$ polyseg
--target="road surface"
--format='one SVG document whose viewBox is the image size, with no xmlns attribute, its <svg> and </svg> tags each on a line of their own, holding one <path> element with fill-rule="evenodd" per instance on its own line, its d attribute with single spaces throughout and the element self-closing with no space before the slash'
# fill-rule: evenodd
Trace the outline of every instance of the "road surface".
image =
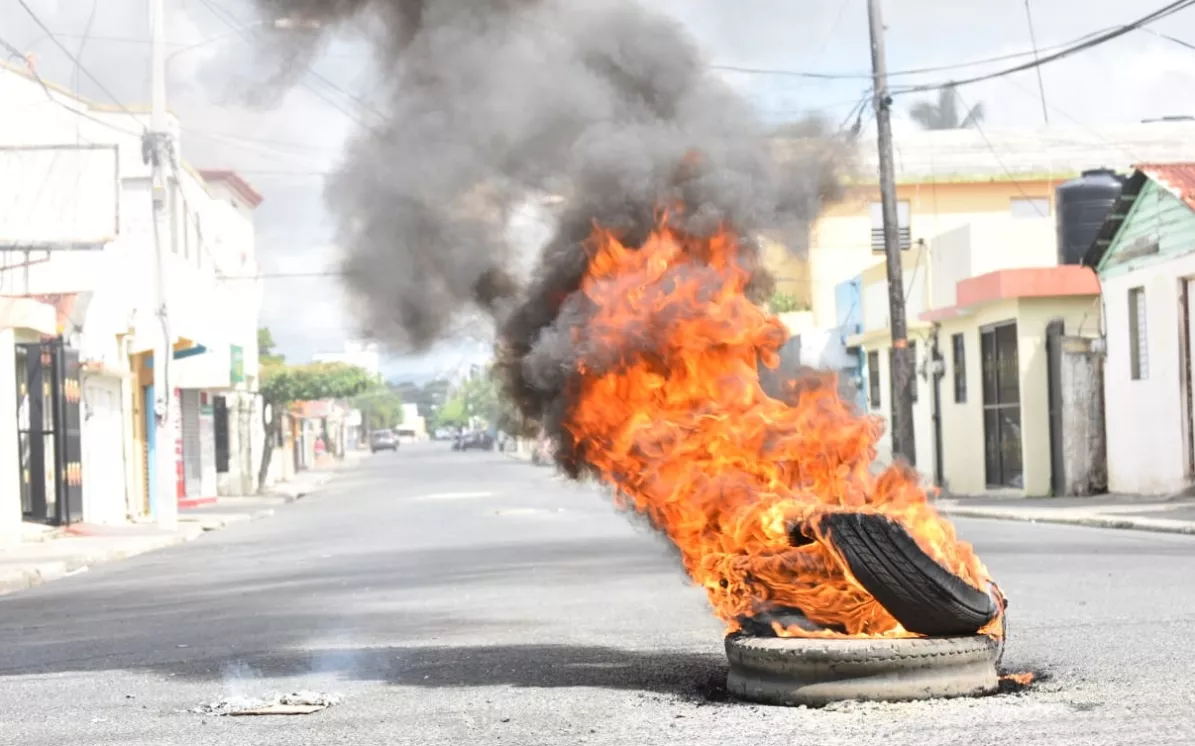
<svg viewBox="0 0 1195 746">
<path fill-rule="evenodd" d="M 723 702 L 719 690 L 724 671 L 719 625 L 709 614 L 701 592 L 687 585 L 667 546 L 644 527 L 615 514 L 595 489 L 562 482 L 549 471 L 491 453 L 455 453 L 430 443 L 379 454 L 318 493 L 263 519 L 0 599 L 0 741 L 24 746 L 262 744 L 558 744 L 811 745 L 1190 744 L 1195 730 L 1195 539 L 1180 536 L 989 521 L 959 521 L 1009 595 L 1012 633 L 1005 663 L 1047 673 L 1050 679 L 1028 694 L 931 703 L 850 705 L 820 711 L 763 707 Z M 224 719 L 187 710 L 228 695 L 257 695 L 300 689 L 337 692 L 344 702 L 312 716 Z"/>
</svg>

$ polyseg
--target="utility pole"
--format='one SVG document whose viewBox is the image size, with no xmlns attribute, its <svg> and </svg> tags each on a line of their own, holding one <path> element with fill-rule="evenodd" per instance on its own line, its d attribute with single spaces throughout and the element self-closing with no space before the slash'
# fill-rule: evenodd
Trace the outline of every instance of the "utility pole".
<svg viewBox="0 0 1195 746">
<path fill-rule="evenodd" d="M 914 435 L 912 409 L 912 361 L 909 356 L 897 201 L 896 194 L 891 125 L 891 99 L 888 88 L 884 42 L 884 28 L 879 0 L 868 0 L 874 95 L 878 134 L 879 172 L 889 300 L 892 355 L 890 370 L 891 408 L 891 436 L 893 457 L 902 457 L 910 464 L 914 463 Z"/>
<path fill-rule="evenodd" d="M 175 154 L 166 111 L 166 49 L 164 0 L 148 0 L 152 24 L 151 73 L 151 125 L 143 140 L 143 156 L 152 167 L 154 289 L 153 306 L 156 324 L 156 342 L 153 353 L 153 378 L 155 429 L 153 483 L 151 487 L 158 525 L 173 530 L 178 524 L 177 483 L 174 423 L 179 414 L 173 411 L 173 394 L 169 372 L 173 354 L 172 339 L 167 310 L 167 281 L 165 240 L 174 234 L 170 229 L 174 219 L 168 198 L 170 186 L 169 173 L 174 163 Z"/>
</svg>

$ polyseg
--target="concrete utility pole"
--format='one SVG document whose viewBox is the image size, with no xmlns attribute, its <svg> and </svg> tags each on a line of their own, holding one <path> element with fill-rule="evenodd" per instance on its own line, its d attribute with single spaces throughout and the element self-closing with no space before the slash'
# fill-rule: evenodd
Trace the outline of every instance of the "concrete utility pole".
<svg viewBox="0 0 1195 746">
<path fill-rule="evenodd" d="M 884 238 L 889 296 L 892 361 L 890 368 L 891 410 L 891 435 L 893 455 L 903 457 L 911 464 L 915 461 L 911 389 L 913 366 L 908 347 L 898 212 L 896 196 L 890 112 L 891 100 L 888 89 L 884 43 L 884 28 L 879 0 L 868 0 L 868 9 L 873 70 L 874 104 L 877 118 L 879 169 Z"/>
<path fill-rule="evenodd" d="M 153 354 L 153 379 L 155 423 L 153 483 L 150 487 L 154 495 L 154 507 L 158 524 L 173 531 L 178 522 L 177 484 L 174 422 L 178 415 L 173 406 L 172 386 L 169 373 L 173 352 L 172 338 L 167 311 L 167 283 L 165 238 L 173 235 L 171 228 L 174 217 L 169 207 L 170 172 L 174 163 L 175 154 L 166 112 L 166 45 L 164 0 L 148 0 L 152 25 L 151 74 L 152 100 L 151 125 L 143 140 L 143 155 L 152 167 L 154 293 L 153 306 L 158 325 Z"/>
</svg>

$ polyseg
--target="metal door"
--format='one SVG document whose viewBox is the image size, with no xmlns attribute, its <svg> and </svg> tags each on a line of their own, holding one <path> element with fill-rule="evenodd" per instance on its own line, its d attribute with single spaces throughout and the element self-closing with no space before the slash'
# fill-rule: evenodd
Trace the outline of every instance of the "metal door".
<svg viewBox="0 0 1195 746">
<path fill-rule="evenodd" d="M 1019 388 L 1019 359 L 1017 347 L 1017 326 L 1014 321 L 981 329 L 981 364 L 983 387 L 985 462 L 986 482 L 989 487 L 1023 487 L 1023 469 Z"/>
<path fill-rule="evenodd" d="M 180 412 L 182 432 L 185 494 L 189 497 L 199 497 L 202 491 L 202 454 L 199 419 L 200 413 L 200 392 L 196 390 L 182 390 Z"/>
<path fill-rule="evenodd" d="M 18 413 L 18 439 L 21 468 L 22 513 L 26 520 L 62 525 L 80 521 L 83 515 L 81 426 L 79 368 L 78 352 L 65 346 L 62 338 L 36 343 L 16 344 Z"/>
<path fill-rule="evenodd" d="M 1051 475 L 1052 495 L 1057 496 L 1063 495 L 1066 491 L 1065 461 L 1063 457 L 1062 383 L 1061 378 L 1062 340 L 1065 330 L 1063 319 L 1054 319 L 1047 325 L 1046 338 L 1049 429 L 1051 460 Z"/>
</svg>

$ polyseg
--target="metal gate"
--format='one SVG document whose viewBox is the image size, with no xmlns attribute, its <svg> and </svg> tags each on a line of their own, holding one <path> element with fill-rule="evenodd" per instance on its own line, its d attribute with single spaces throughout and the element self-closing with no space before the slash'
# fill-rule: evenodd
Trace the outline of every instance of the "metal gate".
<svg viewBox="0 0 1195 746">
<path fill-rule="evenodd" d="M 1065 331 L 1063 319 L 1054 319 L 1047 325 L 1046 336 L 1049 429 L 1051 464 L 1051 478 L 1052 494 L 1057 497 L 1066 493 L 1066 480 L 1063 441 L 1063 428 L 1062 405 L 1063 400 L 1061 368 L 1062 356 L 1062 338 Z"/>
<path fill-rule="evenodd" d="M 16 344 L 18 388 L 18 437 L 21 467 L 22 514 L 26 520 L 62 525 L 78 522 L 83 519 L 80 369 L 78 352 L 66 346 L 60 337 L 46 342 Z"/>
<path fill-rule="evenodd" d="M 183 389 L 180 396 L 181 405 L 179 414 L 182 428 L 185 495 L 189 497 L 199 497 L 202 492 L 202 461 L 199 417 L 200 413 L 200 391 Z"/>
<path fill-rule="evenodd" d="M 1017 326 L 1014 321 L 981 329 L 981 363 L 983 387 L 985 462 L 986 483 L 990 487 L 1023 487 L 1023 472 L 1019 378 L 1019 361 L 1017 347 Z"/>
</svg>

